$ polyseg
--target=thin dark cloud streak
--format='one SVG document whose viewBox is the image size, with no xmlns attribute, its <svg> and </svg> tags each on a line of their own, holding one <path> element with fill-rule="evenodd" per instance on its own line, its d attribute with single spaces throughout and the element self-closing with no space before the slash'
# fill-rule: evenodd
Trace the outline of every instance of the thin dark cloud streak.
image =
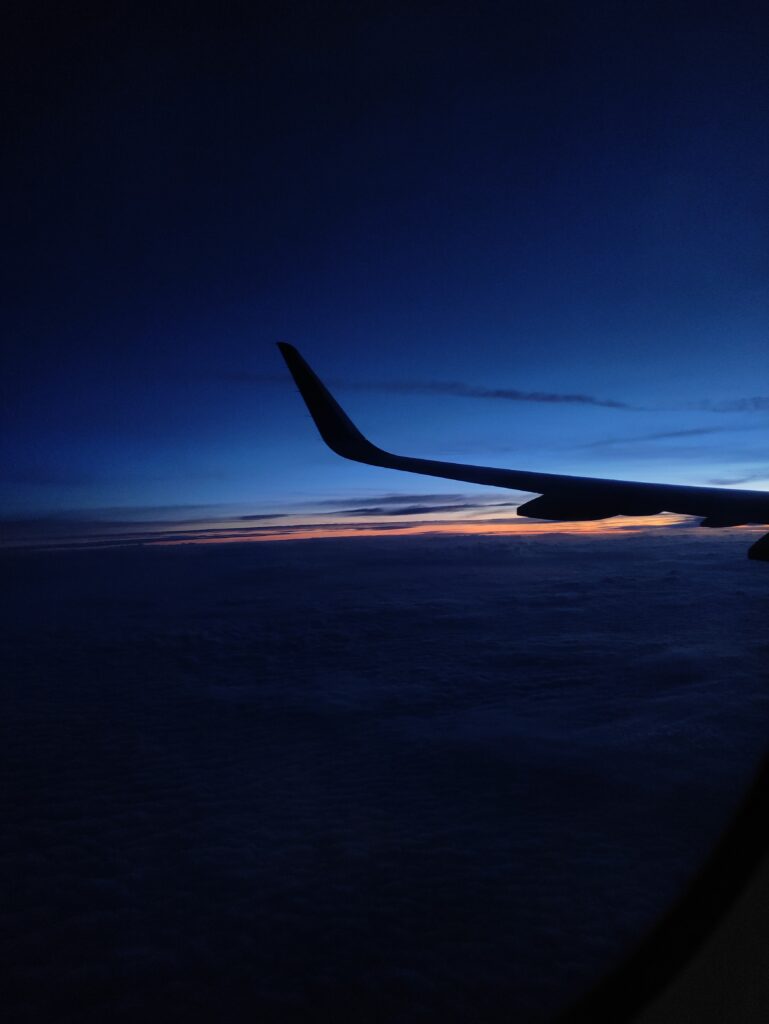
<svg viewBox="0 0 769 1024">
<path fill-rule="evenodd" d="M 509 505 L 514 503 L 502 503 L 490 505 L 474 503 L 465 503 L 461 504 L 425 505 L 410 505 L 398 508 L 399 507 L 388 508 L 381 506 L 360 507 L 351 509 L 341 509 L 325 514 L 332 515 L 357 516 L 410 516 L 437 513 L 461 511 L 476 511 Z"/>
<path fill-rule="evenodd" d="M 262 513 L 260 514 L 251 514 L 241 515 L 237 517 L 237 521 L 251 521 L 268 520 L 284 518 L 291 513 Z"/>
<path fill-rule="evenodd" d="M 627 437 L 612 437 L 574 446 L 580 449 L 593 449 L 619 445 L 624 445 L 642 443 L 659 440 L 679 439 L 689 437 L 698 437 L 724 433 L 748 430 L 748 427 L 736 426 L 713 426 L 655 432 Z"/>
<path fill-rule="evenodd" d="M 354 381 L 332 378 L 329 382 L 332 387 L 344 391 L 378 391 L 393 394 L 432 394 L 458 398 L 475 398 L 499 401 L 533 402 L 550 406 L 588 406 L 638 413 L 663 413 L 686 412 L 715 413 L 769 413 L 769 395 L 755 395 L 739 398 L 728 398 L 720 401 L 704 398 L 698 401 L 662 406 L 643 406 L 618 398 L 603 398 L 579 392 L 533 391 L 507 387 L 495 388 L 474 384 L 466 384 L 461 381 Z M 245 370 L 219 374 L 219 379 L 238 384 L 287 384 L 284 374 L 255 374 Z"/>
<path fill-rule="evenodd" d="M 333 378 L 328 381 L 333 388 L 345 391 L 371 391 L 400 394 L 422 394 L 496 401 L 506 401 L 522 403 L 583 405 L 635 412 L 665 412 L 696 411 L 711 413 L 744 413 L 769 412 L 769 396 L 753 396 L 717 401 L 706 399 L 697 402 L 666 405 L 641 405 L 614 398 L 606 398 L 580 393 L 568 393 L 526 390 L 515 388 L 492 388 L 455 381 L 355 381 Z M 287 384 L 285 375 L 252 373 L 247 371 L 233 371 L 219 374 L 219 380 L 241 384 Z"/>
<path fill-rule="evenodd" d="M 761 472 L 761 471 L 737 477 L 729 478 L 714 478 L 709 480 L 708 483 L 717 486 L 734 486 L 752 482 L 766 480 L 769 476 L 769 468 Z"/>
<path fill-rule="evenodd" d="M 636 411 L 642 408 L 626 402 L 610 398 L 606 399 L 579 393 L 560 393 L 524 390 L 513 388 L 491 388 L 454 381 L 403 381 L 385 382 L 330 379 L 329 384 L 334 388 L 345 390 L 372 391 L 404 394 L 427 394 L 466 398 L 544 404 L 575 404 Z M 246 372 L 234 372 L 220 375 L 220 378 L 235 383 L 286 383 L 286 377 L 267 374 L 253 374 Z"/>
<path fill-rule="evenodd" d="M 558 393 L 522 390 L 513 388 L 490 388 L 449 381 L 431 381 L 427 382 L 399 382 L 381 383 L 370 382 L 348 383 L 344 386 L 350 389 L 373 391 L 383 391 L 391 393 L 428 394 L 477 399 L 486 399 L 527 403 L 550 404 L 566 404 L 585 405 L 624 410 L 637 410 L 639 407 L 614 399 L 606 399 L 579 393 Z"/>
<path fill-rule="evenodd" d="M 693 407 L 704 411 L 723 412 L 769 412 L 769 396 L 753 396 L 713 402 L 707 399 Z"/>
<path fill-rule="evenodd" d="M 377 495 L 369 498 L 354 496 L 356 497 L 331 498 L 308 502 L 304 504 L 320 507 L 330 507 L 335 509 L 347 506 L 353 503 L 358 507 L 376 505 L 401 505 L 423 503 L 439 503 L 466 502 L 471 497 L 465 493 L 406 493 L 402 494 L 393 494 Z"/>
</svg>

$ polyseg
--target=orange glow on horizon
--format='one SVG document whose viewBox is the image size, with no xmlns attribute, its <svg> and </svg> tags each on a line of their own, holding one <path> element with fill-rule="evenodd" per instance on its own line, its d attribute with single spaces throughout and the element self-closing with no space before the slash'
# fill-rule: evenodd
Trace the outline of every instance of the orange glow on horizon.
<svg viewBox="0 0 769 1024">
<path fill-rule="evenodd" d="M 242 543 L 355 537 L 417 536 L 436 535 L 515 536 L 559 534 L 580 535 L 604 535 L 635 533 L 660 529 L 689 521 L 696 529 L 696 520 L 676 515 L 663 515 L 655 517 L 617 517 L 610 520 L 579 522 L 551 522 L 523 519 L 519 521 L 469 521 L 421 522 L 406 524 L 395 524 L 390 521 L 382 521 L 364 526 L 353 526 L 349 522 L 320 525 L 316 523 L 297 524 L 289 529 L 279 527 L 256 534 L 223 531 L 221 536 L 209 535 L 198 538 L 154 539 L 153 544 L 172 545 L 193 543 L 206 544 Z"/>
<path fill-rule="evenodd" d="M 578 536 L 615 536 L 660 532 L 673 527 L 694 530 L 700 537 L 716 531 L 701 531 L 697 518 L 665 513 L 654 517 L 617 517 L 601 521 L 555 522 L 511 517 L 418 519 L 381 519 L 371 522 L 346 517 L 330 521 L 323 516 L 312 515 L 303 517 L 288 515 L 275 522 L 254 527 L 239 520 L 200 521 L 184 530 L 169 522 L 164 529 L 141 529 L 140 524 L 126 532 L 112 530 L 97 534 L 20 538 L 13 547 L 50 549 L 84 549 L 110 547 L 139 546 L 145 547 L 315 540 L 339 538 L 405 536 L 521 536 L 563 535 Z M 737 531 L 757 536 L 765 532 L 766 526 L 745 525 L 728 528 L 730 533 Z"/>
</svg>

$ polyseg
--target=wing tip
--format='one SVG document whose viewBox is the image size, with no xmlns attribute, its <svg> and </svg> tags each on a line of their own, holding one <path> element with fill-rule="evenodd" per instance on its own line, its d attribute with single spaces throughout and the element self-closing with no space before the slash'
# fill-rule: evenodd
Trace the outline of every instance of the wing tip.
<svg viewBox="0 0 769 1024">
<path fill-rule="evenodd" d="M 371 464 L 379 464 L 379 458 L 382 453 L 364 437 L 295 347 L 289 343 L 281 341 L 276 343 L 323 440 L 335 452 L 344 458 Z"/>
</svg>

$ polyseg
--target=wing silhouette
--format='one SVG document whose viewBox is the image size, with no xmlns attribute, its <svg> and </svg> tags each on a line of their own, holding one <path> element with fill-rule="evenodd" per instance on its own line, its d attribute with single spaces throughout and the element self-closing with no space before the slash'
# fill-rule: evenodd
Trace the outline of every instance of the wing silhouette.
<svg viewBox="0 0 769 1024">
<path fill-rule="evenodd" d="M 545 520 L 597 520 L 618 516 L 649 516 L 664 512 L 702 517 L 702 527 L 721 527 L 769 523 L 769 492 L 625 481 L 495 468 L 430 460 L 392 454 L 372 444 L 355 426 L 325 386 L 294 347 L 286 342 L 277 344 L 323 440 L 337 455 L 362 463 L 435 477 L 536 493 L 540 496 L 518 507 L 518 515 Z M 749 548 L 749 558 L 769 561 L 769 537 L 769 533 Z"/>
</svg>

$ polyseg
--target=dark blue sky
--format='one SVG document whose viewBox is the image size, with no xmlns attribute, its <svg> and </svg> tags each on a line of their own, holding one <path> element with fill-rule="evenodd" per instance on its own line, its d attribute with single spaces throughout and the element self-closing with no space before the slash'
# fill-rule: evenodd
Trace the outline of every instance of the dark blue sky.
<svg viewBox="0 0 769 1024">
<path fill-rule="evenodd" d="M 290 510 L 330 499 L 424 490 L 407 477 L 342 462 L 321 447 L 273 344 L 287 338 L 330 380 L 353 417 L 385 448 L 462 461 L 640 479 L 769 487 L 769 391 L 767 210 L 769 81 L 762 4 L 543 4 L 231 5 L 202 14 L 165 5 L 163 15 L 139 13 L 132 5 L 23 5 L 8 28 L 4 61 L 7 147 L 2 170 L 7 246 L 3 373 L 2 482 L 6 515 L 114 514 L 183 516 L 190 505 L 209 512 Z M 575 401 L 522 401 L 482 395 L 495 389 L 592 397 L 632 408 Z M 430 491 L 456 490 L 435 480 Z"/>
</svg>

